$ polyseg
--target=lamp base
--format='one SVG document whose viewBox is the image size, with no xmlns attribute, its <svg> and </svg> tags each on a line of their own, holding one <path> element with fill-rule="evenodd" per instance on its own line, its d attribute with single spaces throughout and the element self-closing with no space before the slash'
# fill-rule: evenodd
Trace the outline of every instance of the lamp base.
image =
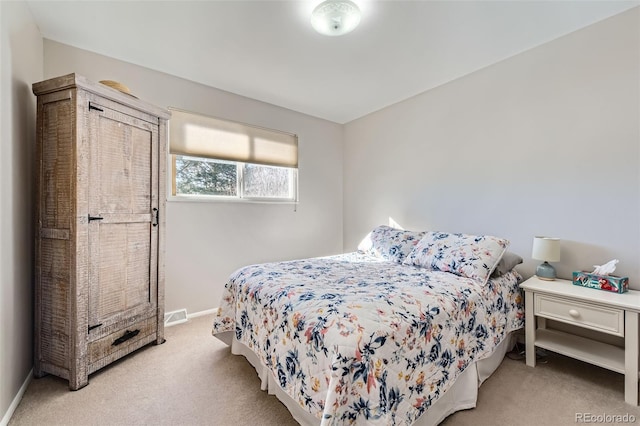
<svg viewBox="0 0 640 426">
<path fill-rule="evenodd" d="M 554 267 L 545 261 L 545 262 L 539 265 L 536 270 L 536 276 L 540 279 L 550 281 L 556 280 L 556 272 Z"/>
<path fill-rule="evenodd" d="M 542 277 L 536 274 L 537 278 L 541 280 L 548 281 L 554 281 L 557 279 L 555 278 L 550 278 Z"/>
</svg>

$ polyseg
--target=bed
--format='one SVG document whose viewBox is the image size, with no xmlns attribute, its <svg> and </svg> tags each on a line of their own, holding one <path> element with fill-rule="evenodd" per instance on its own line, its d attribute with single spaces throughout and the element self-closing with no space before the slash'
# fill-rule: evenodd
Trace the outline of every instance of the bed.
<svg viewBox="0 0 640 426">
<path fill-rule="evenodd" d="M 454 411 L 475 407 L 478 385 L 497 368 L 512 342 L 514 332 L 523 326 L 523 304 L 518 285 L 522 278 L 513 267 L 522 259 L 507 251 L 508 241 L 497 237 L 399 230 L 381 225 L 374 229 L 360 245 L 358 251 L 341 255 L 247 266 L 233 273 L 225 287 L 223 299 L 213 323 L 212 334 L 231 346 L 233 353 L 245 356 L 259 374 L 263 388 L 279 398 L 301 425 L 375 424 L 394 425 L 435 425 Z"/>
</svg>

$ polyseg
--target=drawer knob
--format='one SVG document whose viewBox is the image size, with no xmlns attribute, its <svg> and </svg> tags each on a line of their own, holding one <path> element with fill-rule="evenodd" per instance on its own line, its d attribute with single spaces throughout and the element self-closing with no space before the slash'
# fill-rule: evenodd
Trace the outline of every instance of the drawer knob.
<svg viewBox="0 0 640 426">
<path fill-rule="evenodd" d="M 570 309 L 569 311 L 569 315 L 575 318 L 578 318 L 580 315 L 579 311 L 578 311 L 574 309 Z"/>
</svg>

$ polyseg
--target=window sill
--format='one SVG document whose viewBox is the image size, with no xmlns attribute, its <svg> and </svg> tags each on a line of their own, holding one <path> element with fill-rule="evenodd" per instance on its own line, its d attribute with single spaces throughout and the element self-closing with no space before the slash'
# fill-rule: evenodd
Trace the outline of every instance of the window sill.
<svg viewBox="0 0 640 426">
<path fill-rule="evenodd" d="M 264 204 L 287 205 L 297 205 L 300 201 L 292 200 L 268 199 L 234 198 L 236 197 L 221 197 L 199 196 L 178 196 L 170 195 L 166 198 L 168 203 L 182 203 L 186 202 L 191 203 L 238 203 L 242 204 L 246 203 L 255 204 Z"/>
</svg>

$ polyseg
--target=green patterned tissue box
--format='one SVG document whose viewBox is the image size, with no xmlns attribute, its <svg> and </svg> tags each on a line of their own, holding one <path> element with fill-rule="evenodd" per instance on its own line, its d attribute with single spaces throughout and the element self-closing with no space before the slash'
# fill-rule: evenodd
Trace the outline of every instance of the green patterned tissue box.
<svg viewBox="0 0 640 426">
<path fill-rule="evenodd" d="M 629 284 L 628 283 L 629 279 L 626 277 L 608 276 L 592 274 L 587 272 L 579 271 L 573 273 L 573 284 L 586 287 L 619 293 L 623 293 L 628 291 Z"/>
</svg>

